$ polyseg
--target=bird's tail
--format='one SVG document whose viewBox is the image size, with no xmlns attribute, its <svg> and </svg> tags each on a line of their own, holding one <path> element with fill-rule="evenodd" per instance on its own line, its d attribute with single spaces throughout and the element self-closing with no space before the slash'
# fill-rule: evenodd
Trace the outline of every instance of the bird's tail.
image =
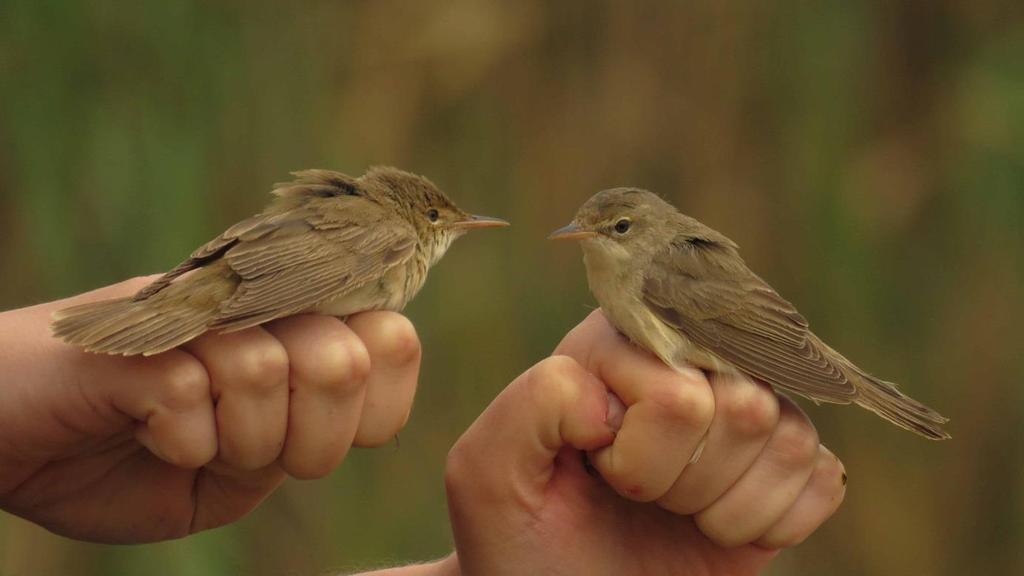
<svg viewBox="0 0 1024 576">
<path fill-rule="evenodd" d="M 215 314 L 216 308 L 205 312 L 192 306 L 171 306 L 165 298 L 134 300 L 129 297 L 108 300 L 75 306 L 54 312 L 52 328 L 53 334 L 68 343 L 80 346 L 91 352 L 126 355 L 152 355 L 171 349 L 196 337 L 204 332 Z"/>
<path fill-rule="evenodd" d="M 873 412 L 896 425 L 932 440 L 943 440 L 951 437 L 941 426 L 950 420 L 934 410 L 899 391 L 897 385 L 877 378 L 865 372 L 812 334 L 810 336 L 817 347 L 826 353 L 854 386 L 856 394 L 843 402 L 851 401 Z"/>
<path fill-rule="evenodd" d="M 856 384 L 858 394 L 853 402 L 874 412 L 883 418 L 899 426 L 933 440 L 943 440 L 951 437 L 942 427 L 949 419 L 930 408 L 899 391 L 895 384 L 881 380 L 854 367 L 851 375 Z"/>
</svg>

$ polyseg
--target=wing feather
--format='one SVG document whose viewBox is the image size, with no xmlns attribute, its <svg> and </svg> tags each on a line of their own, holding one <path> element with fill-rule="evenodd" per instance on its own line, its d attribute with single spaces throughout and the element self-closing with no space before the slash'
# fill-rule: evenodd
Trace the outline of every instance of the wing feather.
<svg viewBox="0 0 1024 576">
<path fill-rule="evenodd" d="M 289 189 L 284 191 L 282 203 L 232 226 L 221 235 L 194 251 L 190 258 L 144 288 L 131 299 L 137 301 L 147 299 L 166 288 L 180 276 L 221 259 L 238 278 L 238 285 L 231 297 L 223 301 L 210 327 L 225 330 L 236 330 L 313 308 L 320 302 L 344 295 L 381 276 L 392 267 L 403 263 L 414 254 L 418 236 L 412 226 L 369 198 L 351 194 L 315 195 L 306 190 L 302 195 Z"/>
<path fill-rule="evenodd" d="M 255 235 L 249 240 L 237 242 L 223 253 L 223 258 L 241 280 L 232 297 L 223 303 L 211 328 L 235 330 L 313 308 L 319 303 L 347 294 L 369 282 L 378 280 L 392 267 L 405 262 L 414 255 L 417 236 L 411 225 L 391 215 L 380 206 L 355 196 L 351 201 L 360 205 L 360 211 L 320 210 L 277 220 L 272 228 Z"/>
<path fill-rule="evenodd" d="M 644 301 L 662 321 L 680 331 L 691 340 L 752 377 L 782 389 L 823 401 L 847 403 L 856 395 L 856 389 L 845 373 L 827 357 L 810 334 L 807 321 L 784 299 L 736 258 L 724 258 L 714 251 L 724 248 L 711 244 L 694 245 L 680 240 L 656 256 L 651 269 L 657 273 L 645 279 L 643 293 Z"/>
<path fill-rule="evenodd" d="M 145 300 L 170 285 L 175 279 L 222 257 L 225 252 L 241 242 L 252 241 L 272 232 L 285 220 L 300 221 L 308 213 L 295 210 L 287 213 L 265 213 L 256 215 L 239 222 L 229 228 L 219 236 L 195 250 L 190 257 L 165 274 L 142 289 L 131 298 L 135 301 Z"/>
</svg>

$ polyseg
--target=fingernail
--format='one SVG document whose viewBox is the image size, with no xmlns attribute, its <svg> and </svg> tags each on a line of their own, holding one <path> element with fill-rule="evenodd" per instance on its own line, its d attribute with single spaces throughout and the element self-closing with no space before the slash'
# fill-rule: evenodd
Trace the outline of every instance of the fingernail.
<svg viewBox="0 0 1024 576">
<path fill-rule="evenodd" d="M 617 431 L 621 428 L 626 408 L 622 402 L 614 393 L 608 392 L 608 405 L 605 422 L 613 431 Z"/>
</svg>

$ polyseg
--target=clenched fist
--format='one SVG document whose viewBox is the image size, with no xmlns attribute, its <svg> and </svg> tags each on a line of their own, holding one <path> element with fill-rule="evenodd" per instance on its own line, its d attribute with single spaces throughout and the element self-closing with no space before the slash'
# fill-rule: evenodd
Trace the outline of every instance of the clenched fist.
<svg viewBox="0 0 1024 576">
<path fill-rule="evenodd" d="M 206 335 L 178 349 L 147 358 L 89 354 L 55 340 L 48 331 L 52 311 L 71 305 L 131 294 L 149 279 L 136 279 L 66 300 L 0 313 L 0 368 L 6 376 L 0 386 L 0 507 L 64 535 L 85 540 L 126 543 L 175 538 L 229 523 L 248 513 L 289 476 L 306 479 L 324 476 L 341 464 L 351 446 L 374 446 L 391 440 L 408 419 L 417 382 L 421 348 L 412 324 L 401 315 L 385 312 L 358 314 L 345 323 L 327 316 L 294 316 L 235 333 Z"/>
</svg>

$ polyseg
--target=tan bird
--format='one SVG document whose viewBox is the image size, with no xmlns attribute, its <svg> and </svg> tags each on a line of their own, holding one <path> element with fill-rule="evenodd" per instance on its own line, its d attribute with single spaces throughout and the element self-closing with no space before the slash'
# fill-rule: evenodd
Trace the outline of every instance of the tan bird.
<svg viewBox="0 0 1024 576">
<path fill-rule="evenodd" d="M 128 355 L 152 355 L 174 348 L 210 330 L 229 333 L 297 313 L 316 313 L 341 317 L 367 310 L 401 310 L 424 285 L 429 268 L 440 260 L 453 241 L 470 229 L 509 225 L 506 221 L 464 213 L 427 178 L 389 167 L 377 167 L 358 178 L 327 170 L 308 170 L 294 173 L 296 181 L 276 185 L 272 193 L 278 197 L 261 213 L 240 222 L 194 252 L 191 257 L 131 297 L 81 305 L 56 312 L 52 330 L 57 337 L 93 352 Z"/>
<path fill-rule="evenodd" d="M 788 302 L 746 266 L 735 243 L 722 234 L 685 215 L 651 192 L 634 188 L 620 188 L 599 192 L 582 206 L 571 224 L 552 233 L 552 239 L 581 239 L 589 285 L 609 321 L 627 337 L 674 368 L 689 364 L 712 371 L 734 371 L 768 384 L 778 390 L 802 395 L 816 402 L 855 403 L 904 428 L 931 439 L 950 438 L 941 427 L 948 419 L 899 391 L 895 385 L 869 375 L 819 339 L 809 328 L 807 320 Z"/>
</svg>

